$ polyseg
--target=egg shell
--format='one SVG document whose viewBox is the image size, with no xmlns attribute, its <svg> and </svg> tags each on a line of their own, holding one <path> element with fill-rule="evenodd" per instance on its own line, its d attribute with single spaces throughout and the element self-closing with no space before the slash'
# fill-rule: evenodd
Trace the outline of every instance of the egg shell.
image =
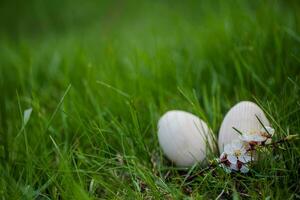
<svg viewBox="0 0 300 200">
<path fill-rule="evenodd" d="M 263 127 L 256 117 L 258 117 L 265 126 L 269 126 L 270 124 L 263 111 L 258 105 L 252 102 L 248 101 L 243 101 L 238 103 L 229 110 L 222 122 L 219 132 L 218 144 L 220 153 L 222 153 L 225 145 L 235 140 L 239 139 L 240 134 L 232 128 L 234 127 L 243 133 L 251 131 L 259 131 Z"/>
<path fill-rule="evenodd" d="M 184 111 L 175 110 L 166 112 L 161 118 L 158 123 L 158 137 L 159 143 L 165 155 L 178 166 L 184 167 L 188 167 L 193 165 L 197 162 L 205 161 L 206 156 L 206 152 L 208 152 L 208 148 L 213 149 L 212 141 L 212 131 L 208 127 L 206 123 L 196 116 L 190 113 Z"/>
</svg>

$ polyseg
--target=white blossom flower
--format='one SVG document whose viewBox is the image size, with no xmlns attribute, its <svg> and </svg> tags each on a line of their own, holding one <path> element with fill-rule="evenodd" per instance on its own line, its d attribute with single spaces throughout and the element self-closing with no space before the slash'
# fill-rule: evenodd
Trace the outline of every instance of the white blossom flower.
<svg viewBox="0 0 300 200">
<path fill-rule="evenodd" d="M 255 155 L 255 151 L 253 152 L 255 149 L 253 145 L 263 145 L 271 142 L 271 139 L 275 132 L 273 128 L 268 126 L 265 126 L 267 127 L 263 127 L 261 130 L 255 131 L 250 131 L 240 136 L 240 140 L 236 140 L 229 144 L 225 145 L 224 150 L 219 159 L 219 166 L 223 168 L 225 172 L 229 173 L 233 171 L 240 171 L 241 173 L 245 173 L 249 172 L 249 170 L 248 163 L 253 160 L 252 154 L 254 153 Z"/>
<path fill-rule="evenodd" d="M 226 157 L 229 162 L 234 165 L 237 165 L 239 160 L 242 163 L 249 163 L 247 162 L 251 161 L 251 156 L 248 154 L 245 143 L 242 143 L 244 142 L 237 140 L 239 141 L 235 141 L 229 144 L 225 145 L 224 149 L 224 153 L 228 156 Z M 234 168 L 235 168 L 235 166 L 231 167 Z"/>
<path fill-rule="evenodd" d="M 243 141 L 236 140 L 238 141 L 233 141 L 232 143 L 228 144 L 224 147 L 224 151 L 219 158 L 220 164 L 219 166 L 223 168 L 225 172 L 229 173 L 233 171 L 240 171 L 243 173 L 247 173 L 249 170 L 247 165 L 245 164 L 251 161 L 251 156 L 248 154 L 247 149 L 247 144 L 242 142 Z"/>
<path fill-rule="evenodd" d="M 261 144 L 262 142 L 269 143 L 271 142 L 271 138 L 274 134 L 275 130 L 272 127 L 266 126 L 261 129 L 262 130 L 257 131 L 257 130 L 246 132 L 248 133 L 245 133 L 241 136 L 240 137 L 241 140 L 245 142 L 257 144 Z"/>
</svg>

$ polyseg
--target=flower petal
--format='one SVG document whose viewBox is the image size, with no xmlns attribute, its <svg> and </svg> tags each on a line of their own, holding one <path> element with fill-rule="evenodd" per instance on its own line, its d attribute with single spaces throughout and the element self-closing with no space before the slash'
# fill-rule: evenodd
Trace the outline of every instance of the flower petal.
<svg viewBox="0 0 300 200">
<path fill-rule="evenodd" d="M 271 144 L 272 140 L 271 138 L 270 138 L 266 140 L 265 144 Z"/>
<path fill-rule="evenodd" d="M 227 155 L 228 154 L 232 154 L 233 152 L 232 144 L 231 143 L 226 145 L 225 144 L 224 151 Z"/>
<path fill-rule="evenodd" d="M 250 155 L 245 154 L 240 156 L 239 155 L 238 160 L 241 161 L 243 163 L 247 163 L 251 161 L 252 160 Z"/>
<path fill-rule="evenodd" d="M 253 139 L 255 139 L 252 141 L 261 142 L 262 142 L 266 140 L 267 138 L 260 135 L 256 135 Z"/>
<path fill-rule="evenodd" d="M 226 158 L 227 154 L 224 152 L 220 155 L 219 159 L 221 160 Z"/>
<path fill-rule="evenodd" d="M 230 169 L 237 171 L 239 170 L 238 165 L 236 164 L 231 164 L 230 167 Z"/>
<path fill-rule="evenodd" d="M 275 131 L 272 127 L 266 126 L 265 127 L 268 133 L 272 136 L 274 135 Z"/>
<path fill-rule="evenodd" d="M 241 139 L 243 141 L 248 142 L 255 141 L 255 136 L 257 135 L 248 134 L 244 134 Z"/>
<path fill-rule="evenodd" d="M 240 141 L 239 142 L 237 145 L 239 149 L 242 149 L 244 146 L 244 142 Z"/>
<path fill-rule="evenodd" d="M 227 160 L 232 164 L 237 164 L 237 157 L 233 155 L 227 155 Z"/>
<path fill-rule="evenodd" d="M 232 146 L 233 150 L 238 150 L 242 148 L 243 146 L 243 142 L 240 141 L 240 140 L 236 140 L 232 142 Z"/>
<path fill-rule="evenodd" d="M 244 173 L 248 173 L 249 172 L 249 168 L 245 165 L 242 165 L 242 167 L 240 169 L 241 172 Z"/>
<path fill-rule="evenodd" d="M 247 151 L 243 146 L 240 150 L 240 151 L 242 155 L 246 153 Z"/>
</svg>

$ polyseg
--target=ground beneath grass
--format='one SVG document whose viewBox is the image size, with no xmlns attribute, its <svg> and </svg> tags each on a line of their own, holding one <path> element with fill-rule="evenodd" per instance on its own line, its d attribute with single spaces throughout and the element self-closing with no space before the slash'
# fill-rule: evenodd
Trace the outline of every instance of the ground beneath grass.
<svg viewBox="0 0 300 200">
<path fill-rule="evenodd" d="M 177 168 L 163 156 L 157 140 L 157 121 L 164 112 L 173 109 L 185 110 L 194 113 L 206 121 L 217 136 L 222 119 L 231 106 L 242 100 L 252 100 L 263 108 L 276 131 L 275 140 L 290 134 L 299 134 L 300 119 L 300 5 L 298 1 L 267 0 L 263 1 L 162 1 L 97 1 L 65 0 L 41 1 L 32 0 L 28 1 L 0 1 L 0 8 L 0 161 L 0 196 L 4 199 L 201 199 L 300 199 L 300 144 L 298 140 L 283 144 L 281 148 L 265 154 L 263 159 L 253 167 L 249 174 L 227 174 L 220 169 L 209 170 L 196 176 L 191 180 L 186 177 L 198 174 L 204 168 L 199 165 L 187 170 Z M 217 151 L 209 157 L 219 156 Z"/>
</svg>

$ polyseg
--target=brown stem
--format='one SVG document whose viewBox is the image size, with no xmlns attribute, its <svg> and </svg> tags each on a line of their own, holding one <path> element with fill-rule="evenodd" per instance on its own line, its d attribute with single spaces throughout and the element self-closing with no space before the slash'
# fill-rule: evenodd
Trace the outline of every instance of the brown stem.
<svg viewBox="0 0 300 200">
<path fill-rule="evenodd" d="M 287 137 L 286 137 L 284 138 L 283 138 L 277 141 L 273 142 L 269 144 L 266 144 L 262 145 L 267 147 L 268 146 L 273 146 L 275 149 L 276 145 L 286 142 L 287 141 L 288 141 Z"/>
<path fill-rule="evenodd" d="M 214 168 L 215 167 L 222 162 L 218 162 L 220 163 L 213 163 L 211 164 L 207 167 L 203 169 L 197 173 L 193 175 L 191 175 L 185 179 L 188 181 L 190 181 L 196 177 L 199 176 L 205 172 L 209 170 Z"/>
</svg>

